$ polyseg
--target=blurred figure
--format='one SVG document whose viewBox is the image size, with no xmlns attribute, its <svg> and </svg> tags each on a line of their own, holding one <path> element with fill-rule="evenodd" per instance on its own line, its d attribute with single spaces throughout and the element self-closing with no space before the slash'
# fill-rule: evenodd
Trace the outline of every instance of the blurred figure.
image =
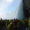
<svg viewBox="0 0 30 30">
<path fill-rule="evenodd" d="M 11 25 L 10 23 L 11 26 L 9 26 L 9 30 L 24 30 L 23 24 L 25 24 L 23 22 L 17 19 L 13 21 Z"/>
</svg>

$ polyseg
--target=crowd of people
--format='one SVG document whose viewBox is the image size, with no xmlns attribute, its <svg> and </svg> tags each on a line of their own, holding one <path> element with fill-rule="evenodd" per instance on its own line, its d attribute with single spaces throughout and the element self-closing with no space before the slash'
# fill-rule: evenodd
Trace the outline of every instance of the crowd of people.
<svg viewBox="0 0 30 30">
<path fill-rule="evenodd" d="M 14 19 L 14 20 L 11 20 L 11 22 L 8 22 L 8 23 L 7 22 L 2 20 L 2 21 L 0 20 L 0 30 L 28 30 L 28 21 L 22 21 L 17 19 L 16 20 Z M 12 26 L 9 26 L 9 27 L 7 26 L 7 24 Z M 7 20 L 8 21 L 8 20 Z M 11 24 L 10 24 L 11 23 Z M 8 28 L 7 28 L 8 27 Z"/>
</svg>

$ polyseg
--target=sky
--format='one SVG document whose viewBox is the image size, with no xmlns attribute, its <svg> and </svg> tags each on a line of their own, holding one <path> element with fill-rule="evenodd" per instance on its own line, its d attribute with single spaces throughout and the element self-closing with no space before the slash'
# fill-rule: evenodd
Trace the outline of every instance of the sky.
<svg viewBox="0 0 30 30">
<path fill-rule="evenodd" d="M 22 0 L 0 0 L 0 18 L 5 19 L 13 19 L 17 17 L 17 14 L 19 10 L 19 6 L 20 6 Z M 20 11 L 20 13 L 21 13 L 21 12 Z"/>
</svg>

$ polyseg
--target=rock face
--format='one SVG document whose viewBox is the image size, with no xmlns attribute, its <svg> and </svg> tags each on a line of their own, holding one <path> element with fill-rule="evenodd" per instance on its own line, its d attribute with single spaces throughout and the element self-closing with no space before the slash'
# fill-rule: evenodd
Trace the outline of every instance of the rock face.
<svg viewBox="0 0 30 30">
<path fill-rule="evenodd" d="M 23 0 L 23 2 L 26 8 L 30 8 L 30 0 Z"/>
<path fill-rule="evenodd" d="M 21 2 L 19 8 L 19 10 L 17 16 L 18 19 L 21 19 L 30 17 L 30 0 L 24 0 L 22 1 Z"/>
<path fill-rule="evenodd" d="M 27 19 L 30 15 L 30 0 L 23 0 L 23 4 L 24 8 L 23 7 L 24 11 L 24 14 Z"/>
</svg>

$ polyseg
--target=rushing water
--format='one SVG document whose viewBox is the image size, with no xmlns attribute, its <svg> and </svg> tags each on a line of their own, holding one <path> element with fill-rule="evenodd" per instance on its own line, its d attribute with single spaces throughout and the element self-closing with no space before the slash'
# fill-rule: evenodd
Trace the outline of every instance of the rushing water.
<svg viewBox="0 0 30 30">
<path fill-rule="evenodd" d="M 23 19 L 24 17 L 23 6 L 23 1 L 21 0 L 21 2 L 19 6 L 19 9 L 17 15 L 18 20 L 19 19 Z"/>
</svg>

